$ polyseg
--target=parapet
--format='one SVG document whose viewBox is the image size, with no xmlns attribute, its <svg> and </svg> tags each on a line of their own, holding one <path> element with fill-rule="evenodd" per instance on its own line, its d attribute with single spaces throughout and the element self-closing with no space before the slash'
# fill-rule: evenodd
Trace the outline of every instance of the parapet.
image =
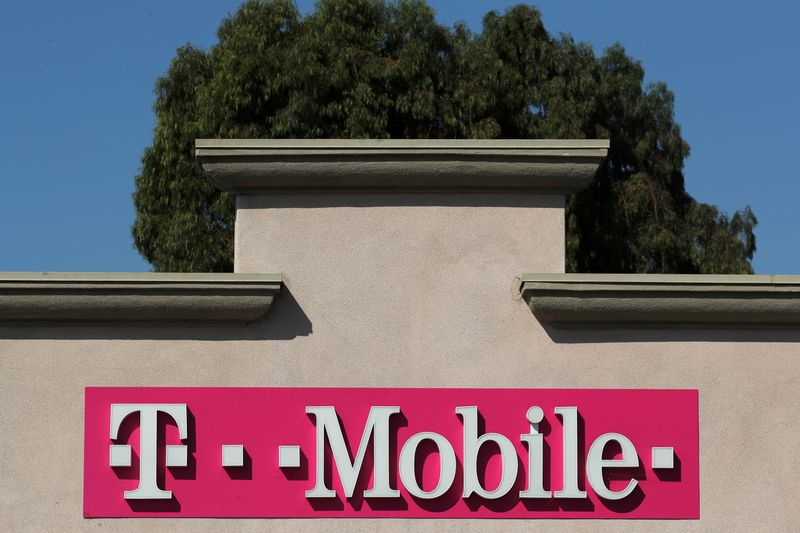
<svg viewBox="0 0 800 533">
<path fill-rule="evenodd" d="M 590 183 L 599 165 L 606 156 L 609 145 L 608 140 L 412 140 L 280 139 L 197 139 L 195 144 L 197 157 L 211 183 L 222 190 L 238 193 L 275 192 L 282 189 L 392 189 L 415 190 L 446 189 L 518 189 L 543 193 L 566 194 L 585 187 Z"/>
</svg>

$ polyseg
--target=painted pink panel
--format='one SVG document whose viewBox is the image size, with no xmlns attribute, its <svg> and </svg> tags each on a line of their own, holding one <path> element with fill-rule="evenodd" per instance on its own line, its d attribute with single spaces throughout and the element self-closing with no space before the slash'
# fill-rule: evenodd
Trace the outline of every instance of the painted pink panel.
<svg viewBox="0 0 800 533">
<path fill-rule="evenodd" d="M 84 517 L 251 517 L 554 518 L 628 518 L 699 519 L 698 392 L 694 390 L 305 388 L 86 388 L 85 402 Z M 330 476 L 337 498 L 313 501 L 304 496 L 315 484 L 315 418 L 305 413 L 306 406 L 335 406 L 353 457 L 358 447 L 371 406 L 400 406 L 402 415 L 393 415 L 390 434 L 390 485 L 400 491 L 399 499 L 365 499 L 361 493 L 371 486 L 372 457 L 368 454 L 353 498 L 345 498 L 335 466 Z M 515 444 L 520 470 L 514 488 L 501 499 L 462 498 L 463 424 L 455 412 L 457 406 L 477 406 L 487 432 L 504 434 Z M 533 405 L 543 408 L 545 419 L 538 429 L 545 435 L 544 489 L 555 491 L 562 487 L 562 419 L 554 414 L 555 407 L 577 406 L 579 414 L 579 487 L 589 493 L 586 499 L 521 500 L 517 494 L 527 486 L 528 452 L 519 435 L 531 432 L 525 413 Z M 170 500 L 124 500 L 123 491 L 138 487 L 139 415 L 126 417 L 116 441 L 110 439 L 110 405 L 123 403 L 186 403 L 189 414 L 188 440 L 181 442 L 175 424 L 165 415 L 159 415 L 158 457 L 158 486 L 173 493 Z M 456 479 L 448 492 L 434 500 L 419 500 L 408 493 L 398 478 L 398 457 L 403 444 L 415 432 L 434 431 L 449 439 L 457 456 Z M 586 454 L 597 436 L 611 432 L 623 434 L 631 440 L 639 455 L 639 469 L 607 470 L 606 482 L 612 490 L 620 490 L 634 477 L 639 483 L 634 493 L 619 501 L 607 501 L 595 495 L 585 476 Z M 423 490 L 433 490 L 438 480 L 438 455 L 421 447 L 417 465 Z M 500 462 L 496 447 L 487 445 L 478 463 L 485 469 L 484 486 L 491 490 L 500 482 Z M 188 444 L 189 459 L 187 467 L 164 467 L 165 444 Z M 221 467 L 222 444 L 243 444 L 245 451 L 244 467 Z M 134 452 L 131 467 L 109 467 L 110 444 L 130 444 Z M 300 468 L 279 468 L 278 445 L 299 445 L 302 452 Z M 651 469 L 652 447 L 673 447 L 675 461 L 673 469 Z"/>
</svg>

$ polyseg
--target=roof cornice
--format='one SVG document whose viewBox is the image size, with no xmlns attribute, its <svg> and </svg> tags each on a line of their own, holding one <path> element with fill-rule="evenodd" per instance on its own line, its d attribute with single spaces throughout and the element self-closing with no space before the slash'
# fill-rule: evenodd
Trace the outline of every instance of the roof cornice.
<svg viewBox="0 0 800 533">
<path fill-rule="evenodd" d="M 0 321 L 122 321 L 252 321 L 265 314 L 282 285 L 282 276 L 273 274 L 183 274 L 161 273 L 0 273 Z"/>
<path fill-rule="evenodd" d="M 637 275 L 611 274 L 522 274 L 521 279 L 521 292 L 536 317 L 542 321 L 553 323 L 684 323 L 713 325 L 728 324 L 800 324 L 800 276 L 710 275 Z"/>
<path fill-rule="evenodd" d="M 514 189 L 557 194 L 566 194 L 587 186 L 608 152 L 608 140 L 416 140 L 277 139 L 196 139 L 195 153 L 211 183 L 220 189 L 241 194 L 303 189 L 400 189 L 404 190 L 459 189 L 495 190 Z"/>
</svg>

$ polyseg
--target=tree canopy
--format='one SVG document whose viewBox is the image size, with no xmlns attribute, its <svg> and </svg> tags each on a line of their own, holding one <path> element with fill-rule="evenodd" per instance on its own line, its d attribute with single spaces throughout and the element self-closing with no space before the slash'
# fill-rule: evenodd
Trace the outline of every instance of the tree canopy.
<svg viewBox="0 0 800 533">
<path fill-rule="evenodd" d="M 302 16 L 291 0 L 250 0 L 220 24 L 217 44 L 206 51 L 188 44 L 178 50 L 166 74 L 156 81 L 156 124 L 152 144 L 145 149 L 134 195 L 137 217 L 132 229 L 135 246 L 157 271 L 231 271 L 233 262 L 234 203 L 230 195 L 216 190 L 205 180 L 192 152 L 195 138 L 609 138 L 609 156 L 588 188 L 571 196 L 567 206 L 567 270 L 581 272 L 752 273 L 756 218 L 748 207 L 729 216 L 714 206 L 696 201 L 685 191 L 683 165 L 689 151 L 673 112 L 674 96 L 664 83 L 644 84 L 644 68 L 617 43 L 597 56 L 591 46 L 566 35 L 549 35 L 536 8 L 524 5 L 484 15 L 482 32 L 474 33 L 459 23 L 450 29 L 436 22 L 434 10 L 423 0 L 320 0 L 312 13 Z"/>
</svg>

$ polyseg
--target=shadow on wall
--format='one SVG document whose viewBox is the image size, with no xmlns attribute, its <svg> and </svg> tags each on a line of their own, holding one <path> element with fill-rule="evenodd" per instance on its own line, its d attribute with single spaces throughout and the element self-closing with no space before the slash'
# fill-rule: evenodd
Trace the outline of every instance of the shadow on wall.
<svg viewBox="0 0 800 533">
<path fill-rule="evenodd" d="M 800 329 L 797 325 L 771 326 L 740 324 L 714 324 L 658 323 L 649 323 L 645 325 L 629 323 L 566 323 L 557 325 L 541 322 L 541 326 L 553 342 L 561 344 L 648 342 L 727 342 L 748 343 L 791 342 L 800 343 Z M 531 316 L 532 320 L 537 321 L 535 317 Z"/>
<path fill-rule="evenodd" d="M 280 208 L 384 207 L 494 207 L 543 208 L 563 209 L 565 202 L 563 195 L 534 193 L 522 191 L 474 190 L 466 189 L 455 193 L 451 190 L 423 190 L 416 192 L 395 192 L 388 195 L 386 191 L 380 192 L 362 191 L 332 194 L 315 192 L 299 192 L 263 195 L 240 195 L 236 197 L 236 210 Z"/>
<path fill-rule="evenodd" d="M 284 286 L 276 296 L 268 312 L 258 320 L 249 323 L 195 322 L 136 321 L 122 324 L 111 321 L 105 322 L 70 321 L 57 322 L 8 322 L 0 323 L 0 339 L 42 339 L 73 340 L 88 339 L 111 340 L 117 339 L 130 340 L 217 340 L 221 341 L 242 340 L 290 340 L 296 337 L 310 335 L 313 330 L 311 321 L 288 288 Z"/>
</svg>

